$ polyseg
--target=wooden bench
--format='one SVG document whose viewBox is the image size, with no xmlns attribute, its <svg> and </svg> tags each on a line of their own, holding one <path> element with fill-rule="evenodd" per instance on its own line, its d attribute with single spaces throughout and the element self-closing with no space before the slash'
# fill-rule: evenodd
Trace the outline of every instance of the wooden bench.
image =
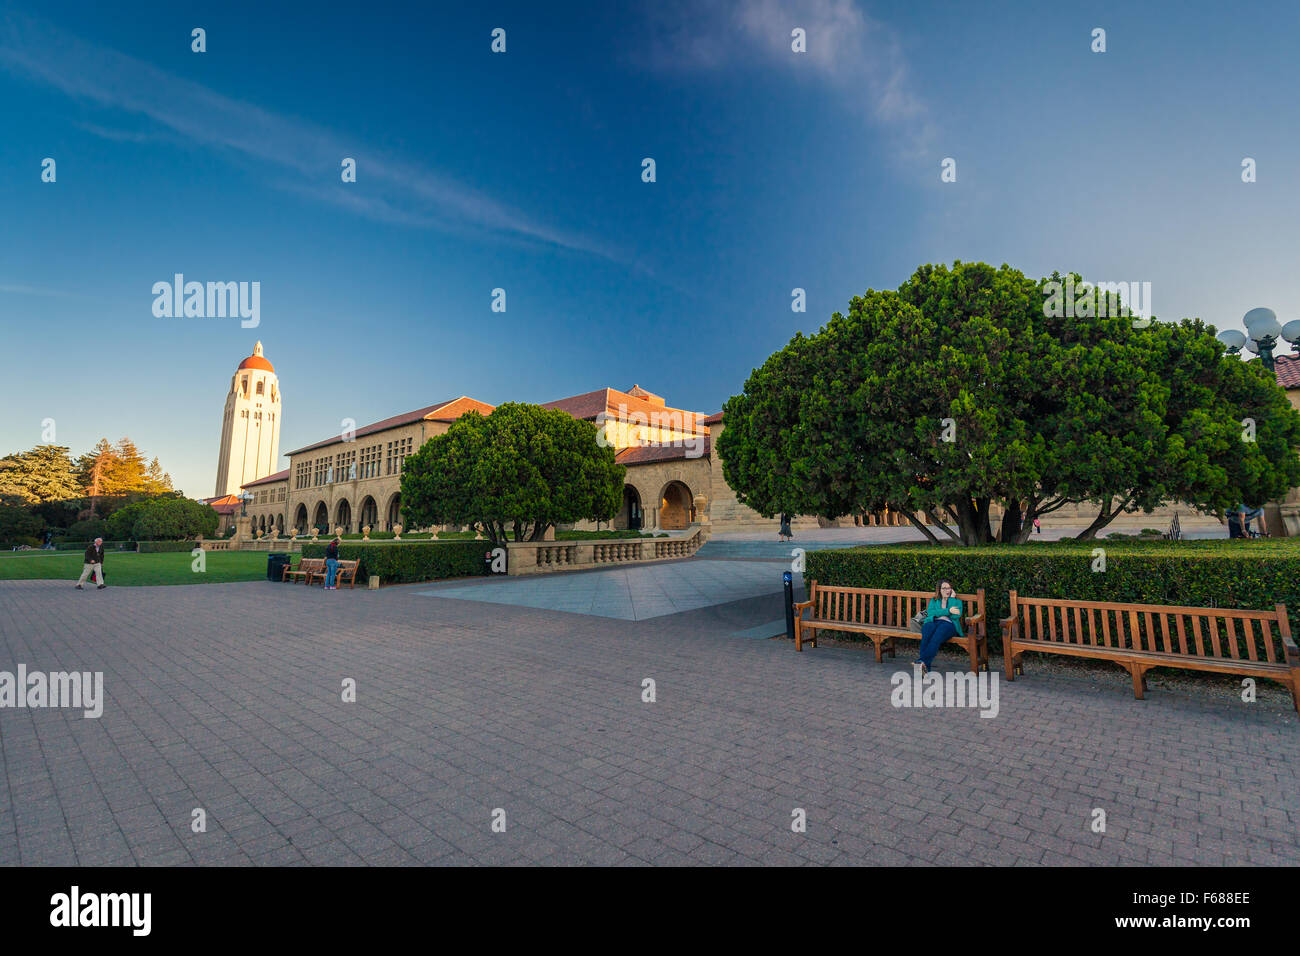
<svg viewBox="0 0 1300 956">
<path fill-rule="evenodd" d="M 900 638 L 920 640 L 922 634 L 909 628 L 909 620 L 926 609 L 928 602 L 934 595 L 930 592 L 872 589 L 825 586 L 814 580 L 809 583 L 809 600 L 795 604 L 795 649 L 800 652 L 805 639 L 815 648 L 817 630 L 836 630 L 863 634 L 873 642 L 877 662 L 883 662 L 882 652 L 887 649 L 891 658 L 895 656 L 895 641 Z M 967 612 L 964 631 L 960 628 L 947 642 L 960 644 L 967 649 L 973 673 L 989 667 L 985 613 L 985 591 L 981 589 L 974 593 L 957 594 Z M 803 611 L 812 609 L 812 617 L 804 620 Z"/>
<path fill-rule="evenodd" d="M 314 575 L 325 573 L 325 559 L 321 559 L 302 559 L 296 568 L 291 569 L 289 565 L 285 565 L 282 570 L 282 583 L 292 578 L 302 577 L 305 584 L 310 584 Z"/>
<path fill-rule="evenodd" d="M 359 560 L 339 560 L 335 578 L 336 588 L 346 578 L 350 588 L 354 587 L 355 578 L 359 564 Z M 321 569 L 314 574 L 320 577 L 323 586 L 327 578 L 327 569 L 322 561 Z"/>
<path fill-rule="evenodd" d="M 1002 622 L 1005 670 L 1008 681 L 1024 671 L 1023 652 L 1034 651 L 1113 660 L 1131 673 L 1135 698 L 1144 699 L 1147 670 L 1160 666 L 1271 678 L 1290 687 L 1296 709 L 1300 714 L 1300 651 L 1291 634 L 1285 606 L 1280 604 L 1270 611 L 1093 602 L 1021 597 L 1010 591 L 1010 616 Z"/>
</svg>

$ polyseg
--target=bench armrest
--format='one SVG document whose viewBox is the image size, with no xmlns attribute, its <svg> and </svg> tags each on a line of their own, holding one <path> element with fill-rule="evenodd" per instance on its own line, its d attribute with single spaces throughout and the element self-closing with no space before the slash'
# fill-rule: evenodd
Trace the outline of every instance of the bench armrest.
<svg viewBox="0 0 1300 956">
<path fill-rule="evenodd" d="M 1018 623 L 1017 619 L 1014 615 L 1000 621 L 1003 635 L 1013 634 L 1018 631 Z"/>
<path fill-rule="evenodd" d="M 985 612 L 980 612 L 980 613 L 966 618 L 967 627 L 972 627 L 983 622 L 985 618 Z"/>
<path fill-rule="evenodd" d="M 811 607 L 815 603 L 811 599 L 804 602 L 797 602 L 792 605 L 797 615 L 804 609 Z"/>
</svg>

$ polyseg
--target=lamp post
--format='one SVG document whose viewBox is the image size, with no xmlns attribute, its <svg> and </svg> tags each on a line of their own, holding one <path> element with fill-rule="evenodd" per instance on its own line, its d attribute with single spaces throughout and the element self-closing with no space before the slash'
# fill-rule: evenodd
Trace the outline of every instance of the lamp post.
<svg viewBox="0 0 1300 956">
<path fill-rule="evenodd" d="M 253 499 L 253 495 L 245 491 L 238 496 L 241 503 L 241 518 L 246 516 L 246 509 L 247 503 Z"/>
<path fill-rule="evenodd" d="M 1275 367 L 1273 351 L 1281 338 L 1300 352 L 1300 319 L 1280 325 L 1273 310 L 1266 308 L 1256 308 L 1247 312 L 1243 318 L 1246 333 L 1233 329 L 1223 330 L 1217 337 L 1227 348 L 1229 354 L 1238 354 L 1243 347 L 1259 356 L 1261 363 L 1269 372 L 1273 372 Z"/>
</svg>

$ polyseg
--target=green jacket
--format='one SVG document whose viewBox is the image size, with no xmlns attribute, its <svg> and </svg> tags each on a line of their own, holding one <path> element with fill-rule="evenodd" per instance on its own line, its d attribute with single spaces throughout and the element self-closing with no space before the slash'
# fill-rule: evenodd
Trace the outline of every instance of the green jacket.
<svg viewBox="0 0 1300 956">
<path fill-rule="evenodd" d="M 928 623 L 935 620 L 944 619 L 949 619 L 960 632 L 962 621 L 962 602 L 954 596 L 946 601 L 936 598 L 930 599 L 927 608 L 927 612 L 924 623 Z"/>
</svg>

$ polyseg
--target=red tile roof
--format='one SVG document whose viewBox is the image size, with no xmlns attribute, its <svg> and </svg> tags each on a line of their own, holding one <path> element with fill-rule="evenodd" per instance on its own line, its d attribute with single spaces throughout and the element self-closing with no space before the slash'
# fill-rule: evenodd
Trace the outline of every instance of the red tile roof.
<svg viewBox="0 0 1300 956">
<path fill-rule="evenodd" d="M 724 413 L 720 411 L 703 419 L 702 424 L 707 425 L 705 426 L 721 423 L 724 417 Z"/>
<path fill-rule="evenodd" d="M 616 463 L 632 466 L 687 458 L 688 452 L 697 450 L 681 446 L 631 446 L 618 451 L 616 455 Z M 705 435 L 698 450 L 702 453 L 695 457 L 709 457 L 711 453 L 711 440 Z"/>
<path fill-rule="evenodd" d="M 1300 356 L 1286 354 L 1275 357 L 1275 373 L 1279 385 L 1285 389 L 1300 388 Z"/>
<path fill-rule="evenodd" d="M 463 396 L 459 398 L 441 402 L 361 427 L 355 431 L 354 437 L 358 438 L 425 419 L 436 421 L 453 420 L 468 410 L 477 410 L 482 412 L 485 408 L 489 414 L 494 406 Z M 290 456 L 343 442 L 342 436 L 338 435 L 285 453 Z M 443 411 L 444 415 L 434 414 Z"/>
<path fill-rule="evenodd" d="M 683 431 L 702 433 L 707 431 L 702 417 L 697 413 L 649 402 L 630 393 L 607 387 L 567 398 L 541 404 L 543 408 L 563 410 L 577 419 L 594 420 L 602 413 L 611 418 L 618 418 L 622 412 L 644 414 L 650 422 L 661 416 L 680 416 Z"/>
<path fill-rule="evenodd" d="M 259 479 L 249 482 L 241 486 L 241 488 L 248 488 L 264 484 L 288 480 L 290 473 L 289 469 L 277 472 Z"/>
<path fill-rule="evenodd" d="M 202 499 L 203 503 L 210 505 L 216 511 L 220 514 L 227 515 L 234 513 L 240 509 L 240 499 L 235 494 Z"/>
</svg>

